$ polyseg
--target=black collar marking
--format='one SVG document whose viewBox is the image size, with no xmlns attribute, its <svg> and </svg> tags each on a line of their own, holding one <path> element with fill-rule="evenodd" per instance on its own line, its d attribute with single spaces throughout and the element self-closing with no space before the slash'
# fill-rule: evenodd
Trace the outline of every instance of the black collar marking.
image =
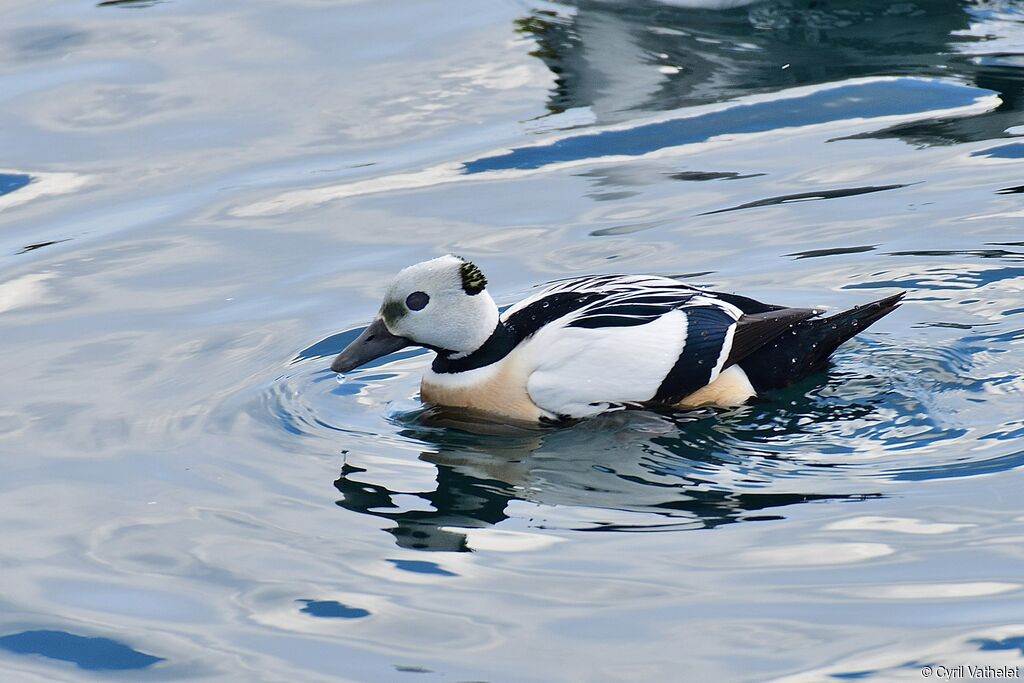
<svg viewBox="0 0 1024 683">
<path fill-rule="evenodd" d="M 439 350 L 431 369 L 438 374 L 463 372 L 493 364 L 506 356 L 520 343 L 534 334 L 543 326 L 568 314 L 577 309 L 607 296 L 605 292 L 556 292 L 538 300 L 511 315 L 507 320 L 499 322 L 494 331 L 481 347 L 465 357 L 454 359 L 450 359 L 451 351 Z"/>
<path fill-rule="evenodd" d="M 500 322 L 482 346 L 467 356 L 456 359 L 449 358 L 454 352 L 443 349 L 431 349 L 438 353 L 432 365 L 432 371 L 441 374 L 459 373 L 493 364 L 506 356 L 520 343 L 534 334 L 542 327 L 582 307 L 608 297 L 611 291 L 559 291 L 545 296 L 511 315 L 506 321 Z M 673 306 L 667 303 L 664 291 L 640 295 L 613 310 L 595 311 L 593 316 L 573 322 L 575 327 L 597 327 L 644 324 L 698 294 L 720 299 L 737 306 L 746 313 L 763 312 L 780 308 L 740 296 L 695 289 L 680 283 L 680 293 L 668 293 L 668 298 L 678 297 Z M 701 386 L 699 377 L 683 378 L 687 364 L 696 363 L 699 367 L 711 363 L 706 370 L 709 377 L 724 339 L 724 328 L 735 321 L 723 311 L 718 309 L 696 314 L 694 327 L 702 327 L 705 338 L 708 333 L 722 335 L 717 342 L 718 350 L 714 350 L 715 341 L 706 339 L 697 342 L 688 335 L 689 351 L 684 353 L 659 389 L 658 397 L 669 398 L 684 391 L 679 399 Z M 644 310 L 632 310 L 635 305 L 643 306 Z M 607 281 L 618 276 L 604 276 Z M 600 313 L 616 315 L 596 315 Z"/>
<path fill-rule="evenodd" d="M 512 333 L 506 325 L 499 321 L 495 329 L 482 346 L 468 355 L 457 359 L 452 359 L 448 356 L 454 352 L 446 350 L 439 350 L 432 364 L 432 370 L 436 373 L 457 373 L 479 368 L 494 363 L 508 355 L 517 343 Z"/>
</svg>

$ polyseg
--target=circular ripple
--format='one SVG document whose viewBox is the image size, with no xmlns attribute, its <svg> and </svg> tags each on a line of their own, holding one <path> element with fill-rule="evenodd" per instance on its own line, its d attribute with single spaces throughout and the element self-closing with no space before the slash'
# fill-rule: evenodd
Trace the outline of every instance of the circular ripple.
<svg viewBox="0 0 1024 683">
<path fill-rule="evenodd" d="M 973 334 L 939 343 L 911 345 L 868 333 L 843 347 L 830 370 L 738 410 L 683 413 L 635 411 L 612 413 L 565 427 L 509 426 L 462 412 L 423 407 L 416 398 L 419 378 L 428 360 L 423 351 L 411 351 L 378 361 L 340 379 L 327 369 L 331 357 L 362 331 L 357 329 L 323 340 L 300 353 L 281 377 L 262 389 L 249 405 L 249 413 L 294 448 L 297 439 L 309 453 L 346 453 L 346 463 L 335 484 L 341 508 L 390 520 L 397 542 L 415 548 L 465 550 L 466 536 L 453 529 L 492 525 L 527 513 L 535 526 L 587 529 L 650 529 L 707 527 L 744 520 L 778 518 L 788 506 L 815 500 L 862 500 L 894 493 L 904 482 L 980 475 L 1021 466 L 1024 455 L 1015 440 L 1024 432 L 1024 422 L 1005 409 L 994 409 L 992 398 L 1016 401 L 1023 387 L 995 348 L 1005 333 Z M 422 464 L 432 465 L 424 482 Z"/>
</svg>

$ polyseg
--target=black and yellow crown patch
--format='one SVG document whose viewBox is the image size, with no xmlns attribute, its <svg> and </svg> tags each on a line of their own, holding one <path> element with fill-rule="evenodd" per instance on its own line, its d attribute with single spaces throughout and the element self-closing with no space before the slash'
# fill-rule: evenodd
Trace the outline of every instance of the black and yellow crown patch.
<svg viewBox="0 0 1024 683">
<path fill-rule="evenodd" d="M 460 272 L 463 290 L 470 295 L 474 295 L 478 294 L 484 290 L 487 284 L 487 280 L 479 268 L 471 262 L 464 260 L 460 267 Z"/>
</svg>

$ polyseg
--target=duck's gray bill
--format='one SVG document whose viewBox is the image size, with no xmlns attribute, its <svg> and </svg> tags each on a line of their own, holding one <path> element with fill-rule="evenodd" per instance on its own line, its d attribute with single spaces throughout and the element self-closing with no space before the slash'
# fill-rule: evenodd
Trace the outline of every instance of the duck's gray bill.
<svg viewBox="0 0 1024 683">
<path fill-rule="evenodd" d="M 341 353 L 335 358 L 331 366 L 332 371 L 342 373 L 350 371 L 371 361 L 411 345 L 410 340 L 390 334 L 382 320 L 378 318 L 357 338 Z"/>
</svg>

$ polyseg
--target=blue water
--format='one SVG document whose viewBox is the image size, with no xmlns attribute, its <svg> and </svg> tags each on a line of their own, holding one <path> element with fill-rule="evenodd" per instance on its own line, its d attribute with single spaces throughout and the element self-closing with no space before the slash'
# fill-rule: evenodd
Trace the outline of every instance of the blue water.
<svg viewBox="0 0 1024 683">
<path fill-rule="evenodd" d="M 300 609 L 301 612 L 320 618 L 334 618 L 357 619 L 369 616 L 370 612 L 364 609 L 349 607 L 336 601 L 330 600 L 322 601 L 306 600 L 297 601 L 306 605 Z"/>
<path fill-rule="evenodd" d="M 88 638 L 60 631 L 37 630 L 23 632 L 0 637 L 0 648 L 16 654 L 38 655 L 56 660 L 71 662 L 82 669 L 93 670 L 113 670 L 144 669 L 162 660 L 162 658 L 147 655 L 108 638 Z"/>
<path fill-rule="evenodd" d="M 277 2 L 170 0 L 162 2 L 16 3 L 0 9 L 0 421 L 0 581 L 0 678 L 4 681 L 150 680 L 299 681 L 919 681 L 921 667 L 1023 666 L 1024 411 L 1024 199 L 1020 148 L 1024 130 L 1024 8 L 1012 1 L 768 0 L 724 11 L 686 9 L 667 1 L 568 0 Z M 829 371 L 736 411 L 614 413 L 556 430 L 496 425 L 422 407 L 417 384 L 431 354 L 411 348 L 337 379 L 328 363 L 373 317 L 389 277 L 402 266 L 451 251 L 479 263 L 500 306 L 510 305 L 546 281 L 595 272 L 656 272 L 786 305 L 842 309 L 906 289 L 906 304 L 838 351 Z"/>
<path fill-rule="evenodd" d="M 0 195 L 6 194 L 20 189 L 29 184 L 31 180 L 30 176 L 21 174 L 0 174 Z"/>
</svg>

